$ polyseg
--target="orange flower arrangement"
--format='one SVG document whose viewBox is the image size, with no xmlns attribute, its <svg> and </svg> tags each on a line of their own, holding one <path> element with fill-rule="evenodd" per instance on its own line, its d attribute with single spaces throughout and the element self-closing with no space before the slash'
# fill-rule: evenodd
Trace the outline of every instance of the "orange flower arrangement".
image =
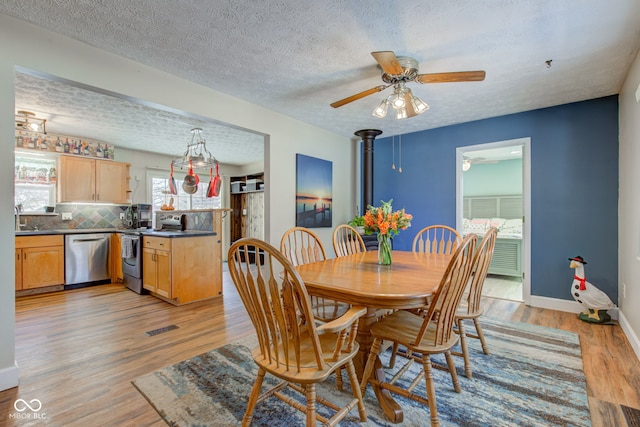
<svg viewBox="0 0 640 427">
<path fill-rule="evenodd" d="M 365 234 L 369 235 L 377 232 L 378 248 L 378 263 L 384 265 L 391 265 L 391 238 L 398 234 L 400 230 L 404 230 L 411 225 L 412 215 L 407 213 L 403 209 L 394 212 L 392 208 L 392 199 L 387 202 L 381 201 L 382 205 L 378 207 L 369 206 L 364 216 L 364 226 Z"/>
<path fill-rule="evenodd" d="M 372 234 L 376 232 L 380 235 L 387 235 L 392 237 L 398 234 L 400 230 L 404 230 L 411 226 L 412 215 L 405 212 L 404 209 L 393 212 L 392 199 L 387 202 L 382 201 L 382 205 L 378 207 L 369 206 L 364 216 L 364 224 L 365 234 Z"/>
</svg>

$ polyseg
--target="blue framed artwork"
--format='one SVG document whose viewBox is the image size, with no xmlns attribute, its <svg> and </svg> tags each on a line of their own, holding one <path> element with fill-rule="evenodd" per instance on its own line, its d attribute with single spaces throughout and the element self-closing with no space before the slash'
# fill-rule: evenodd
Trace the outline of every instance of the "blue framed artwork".
<svg viewBox="0 0 640 427">
<path fill-rule="evenodd" d="M 296 154 L 296 226 L 300 226 L 309 228 L 332 227 L 332 162 L 300 154 Z"/>
</svg>

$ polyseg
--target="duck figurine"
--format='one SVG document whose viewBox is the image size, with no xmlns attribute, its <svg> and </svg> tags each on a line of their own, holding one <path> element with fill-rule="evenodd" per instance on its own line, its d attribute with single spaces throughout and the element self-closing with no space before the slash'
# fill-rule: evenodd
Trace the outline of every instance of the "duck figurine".
<svg viewBox="0 0 640 427">
<path fill-rule="evenodd" d="M 612 320 L 607 310 L 617 307 L 605 293 L 586 280 L 584 272 L 584 267 L 587 263 L 580 255 L 573 258 L 569 258 L 571 268 L 575 269 L 574 279 L 571 286 L 571 293 L 574 299 L 585 307 L 586 311 L 579 313 L 578 318 L 586 322 L 593 323 L 607 323 Z"/>
</svg>

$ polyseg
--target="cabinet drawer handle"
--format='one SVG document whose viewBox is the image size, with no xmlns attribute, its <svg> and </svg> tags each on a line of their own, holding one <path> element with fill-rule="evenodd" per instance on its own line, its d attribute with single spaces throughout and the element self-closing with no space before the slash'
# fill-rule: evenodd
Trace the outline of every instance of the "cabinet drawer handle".
<svg viewBox="0 0 640 427">
<path fill-rule="evenodd" d="M 18 253 L 16 253 L 17 260 L 20 260 L 20 254 Z"/>
</svg>

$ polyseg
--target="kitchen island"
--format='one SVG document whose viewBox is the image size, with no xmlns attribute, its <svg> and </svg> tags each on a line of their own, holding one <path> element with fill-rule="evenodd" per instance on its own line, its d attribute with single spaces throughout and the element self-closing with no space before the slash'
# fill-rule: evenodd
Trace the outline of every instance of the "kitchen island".
<svg viewBox="0 0 640 427">
<path fill-rule="evenodd" d="M 175 305 L 180 305 L 222 295 L 221 241 L 217 232 L 207 231 L 186 230 L 188 231 L 152 231 L 142 232 L 143 256 L 142 267 L 143 271 L 142 280 L 143 288 L 147 290 L 153 295 Z"/>
</svg>

